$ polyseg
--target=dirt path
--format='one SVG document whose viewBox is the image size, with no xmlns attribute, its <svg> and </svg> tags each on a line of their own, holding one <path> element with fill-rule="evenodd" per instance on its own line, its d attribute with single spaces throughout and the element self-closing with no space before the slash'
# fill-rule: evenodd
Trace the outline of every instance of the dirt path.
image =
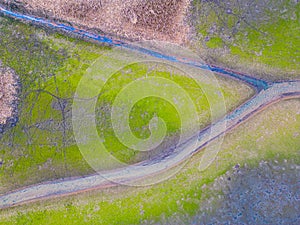
<svg viewBox="0 0 300 225">
<path fill-rule="evenodd" d="M 0 196 L 0 209 L 6 208 L 43 199 L 58 197 L 75 194 L 91 190 L 105 188 L 115 185 L 124 183 L 124 184 L 141 180 L 155 174 L 162 173 L 183 161 L 217 138 L 222 134 L 234 128 L 254 115 L 274 103 L 284 99 L 295 98 L 299 98 L 300 94 L 300 82 L 292 82 L 276 83 L 270 86 L 267 90 L 263 90 L 250 100 L 218 122 L 211 126 L 210 129 L 206 129 L 200 132 L 199 136 L 195 136 L 198 140 L 197 146 L 191 145 L 188 143 L 181 147 L 182 150 L 165 158 L 154 161 L 149 161 L 134 165 L 125 168 L 109 171 L 106 173 L 93 175 L 85 177 L 64 179 L 30 186 Z M 224 119 L 228 126 L 220 126 L 220 124 L 224 123 Z"/>
<path fill-rule="evenodd" d="M 39 199 L 48 198 L 56 196 L 68 195 L 97 188 L 103 188 L 108 186 L 108 180 L 118 182 L 118 183 L 135 181 L 164 171 L 178 164 L 224 133 L 234 128 L 251 117 L 254 114 L 264 109 L 272 103 L 286 98 L 299 97 L 300 91 L 300 81 L 277 83 L 271 83 L 267 84 L 261 81 L 251 77 L 239 74 L 229 73 L 223 69 L 217 69 L 216 72 L 231 76 L 253 85 L 258 89 L 257 95 L 221 120 L 211 125 L 210 129 L 204 129 L 197 135 L 191 139 L 191 143 L 196 138 L 198 142 L 197 146 L 188 142 L 181 147 L 180 151 L 166 157 L 153 161 L 147 161 L 137 165 L 131 166 L 126 169 L 116 170 L 107 172 L 104 179 L 103 175 L 94 175 L 86 177 L 53 181 L 48 183 L 38 184 L 0 196 L 0 208 L 5 208 L 24 203 L 27 203 Z M 54 27 L 60 27 L 60 29 L 69 29 L 71 27 L 63 26 L 48 22 L 40 18 L 39 19 L 18 14 L 6 10 L 0 7 L 1 12 L 14 18 L 22 19 L 28 22 L 33 22 L 43 24 Z M 140 51 L 145 54 L 150 54 L 171 61 L 179 62 L 179 59 L 161 54 L 156 53 L 148 49 L 142 48 L 133 48 L 137 51 Z M 99 41 L 112 43 L 112 40 L 106 38 L 99 39 L 99 36 L 88 33 L 84 34 L 91 38 L 93 37 Z M 191 62 L 184 62 L 192 67 L 203 68 Z M 213 68 L 206 65 L 203 69 L 212 70 Z M 221 126 L 224 122 L 228 126 Z M 121 42 L 116 42 L 119 46 Z M 132 49 L 128 45 L 127 48 Z M 72 31 L 73 33 L 79 31 Z"/>
</svg>

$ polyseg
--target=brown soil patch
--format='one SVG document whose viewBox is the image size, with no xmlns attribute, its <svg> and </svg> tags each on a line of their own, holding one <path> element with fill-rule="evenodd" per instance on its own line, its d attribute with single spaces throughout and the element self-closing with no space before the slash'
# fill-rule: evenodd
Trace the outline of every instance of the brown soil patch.
<svg viewBox="0 0 300 225">
<path fill-rule="evenodd" d="M 0 63 L 0 125 L 5 125 L 8 119 L 13 117 L 16 109 L 16 103 L 18 99 L 17 97 L 18 91 L 18 82 L 15 75 L 14 71 L 8 68 L 2 68 Z"/>
<path fill-rule="evenodd" d="M 99 29 L 106 33 L 116 35 L 134 40 L 155 40 L 168 41 L 181 44 L 187 42 L 187 38 L 189 30 L 188 26 L 185 22 L 186 14 L 190 4 L 191 0 L 46 0 L 1 0 L 7 5 L 18 4 L 11 8 L 25 9 L 33 14 L 40 15 L 63 20 L 79 25 L 93 29 Z"/>
</svg>

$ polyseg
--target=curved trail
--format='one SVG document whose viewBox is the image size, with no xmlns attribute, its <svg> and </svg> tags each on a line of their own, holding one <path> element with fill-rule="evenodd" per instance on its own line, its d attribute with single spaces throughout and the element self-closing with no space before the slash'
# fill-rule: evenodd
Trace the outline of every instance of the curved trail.
<svg viewBox="0 0 300 225">
<path fill-rule="evenodd" d="M 265 81 L 251 77 L 250 76 L 234 72 L 220 67 L 194 62 L 193 60 L 184 58 L 177 58 L 173 56 L 163 54 L 159 52 L 138 46 L 131 43 L 118 40 L 105 36 L 101 35 L 94 34 L 84 30 L 74 28 L 74 27 L 40 18 L 32 16 L 24 15 L 7 10 L 0 5 L 0 14 L 16 19 L 27 22 L 48 27 L 59 31 L 63 31 L 69 33 L 101 43 L 109 44 L 109 45 L 121 47 L 148 55 L 158 58 L 173 62 L 185 64 L 214 72 L 237 79 L 249 84 L 254 87 L 259 91 L 268 88 L 269 84 Z"/>
<path fill-rule="evenodd" d="M 94 175 L 66 180 L 58 180 L 46 183 L 38 184 L 9 193 L 0 196 L 0 208 L 5 208 L 41 199 L 73 194 L 98 188 L 104 188 L 108 186 L 116 185 L 109 181 L 108 179 L 121 183 L 125 181 L 133 181 L 162 172 L 177 165 L 218 137 L 241 123 L 257 112 L 263 109 L 267 106 L 281 99 L 286 98 L 300 96 L 300 81 L 277 83 L 270 84 L 266 82 L 249 76 L 231 72 L 221 68 L 200 64 L 184 59 L 180 59 L 143 48 L 134 46 L 124 42 L 114 40 L 103 36 L 99 36 L 61 24 L 57 24 L 38 18 L 23 15 L 11 12 L 5 9 L 0 6 L 0 12 L 5 15 L 18 19 L 25 20 L 57 29 L 63 30 L 84 36 L 101 42 L 123 47 L 174 62 L 179 62 L 220 73 L 243 81 L 255 87 L 257 91 L 257 95 L 219 121 L 207 128 L 201 131 L 200 134 L 192 138 L 191 141 L 180 147 L 178 151 L 166 157 L 131 166 L 124 169 L 113 170 L 106 173 L 104 179 L 103 175 Z M 195 139 L 199 140 L 197 146 L 191 145 Z M 228 123 L 226 127 L 222 126 L 224 122 Z"/>
<path fill-rule="evenodd" d="M 197 147 L 187 145 L 182 147 L 181 151 L 178 152 L 158 161 L 145 163 L 120 170 L 111 171 L 105 174 L 106 177 L 117 182 L 121 182 L 140 179 L 140 178 L 163 171 L 174 166 L 189 157 L 194 153 L 202 148 L 225 132 L 233 128 L 250 117 L 250 116 L 264 108 L 272 103 L 284 98 L 300 96 L 300 81 L 296 82 L 277 83 L 273 85 L 268 89 L 261 92 L 245 104 L 227 116 L 222 120 L 214 124 L 208 129 L 202 131 L 198 137 L 200 141 Z M 36 185 L 0 196 L 0 208 L 5 208 L 43 198 L 47 198 L 56 196 L 72 194 L 98 188 L 102 188 L 113 185 L 112 183 L 101 175 L 91 175 L 91 176 L 69 180 L 60 180 Z M 221 125 L 225 119 L 228 126 L 224 129 Z M 210 131 L 212 129 L 216 130 L 212 135 Z"/>
</svg>

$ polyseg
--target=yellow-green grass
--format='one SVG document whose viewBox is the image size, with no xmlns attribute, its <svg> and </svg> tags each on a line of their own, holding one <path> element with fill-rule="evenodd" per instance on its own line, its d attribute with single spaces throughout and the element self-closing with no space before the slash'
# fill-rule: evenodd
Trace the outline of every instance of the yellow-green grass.
<svg viewBox="0 0 300 225">
<path fill-rule="evenodd" d="M 164 142 L 156 149 L 151 153 L 141 153 L 138 151 L 134 151 L 121 143 L 115 135 L 111 120 L 111 108 L 117 96 L 123 88 L 131 82 L 143 78 L 147 73 L 147 78 L 155 77 L 156 78 L 163 78 L 176 83 L 182 87 L 186 93 L 188 93 L 195 105 L 199 119 L 199 125 L 196 121 L 194 125 L 202 129 L 210 123 L 211 114 L 210 107 L 214 108 L 218 101 L 222 101 L 222 98 L 218 97 L 218 90 L 224 95 L 226 99 L 230 110 L 242 102 L 238 98 L 242 97 L 244 100 L 247 94 L 243 98 L 240 92 L 236 99 L 233 99 L 235 90 L 230 90 L 230 84 L 221 80 L 221 87 L 220 91 L 216 85 L 203 82 L 199 85 L 194 79 L 186 76 L 175 69 L 171 73 L 169 66 L 153 63 L 140 64 L 129 65 L 116 74 L 106 83 L 98 102 L 97 112 L 99 120 L 98 129 L 101 136 L 105 137 L 105 144 L 107 149 L 111 148 L 111 153 L 116 157 L 122 161 L 133 163 L 139 161 L 144 160 L 163 150 L 175 145 L 180 131 L 182 117 L 190 115 L 179 115 L 174 106 L 170 103 L 162 98 L 154 97 L 149 97 L 142 99 L 135 104 L 130 113 L 129 123 L 133 133 L 137 137 L 143 139 L 148 138 L 151 134 L 148 125 L 154 114 L 165 121 L 167 128 L 167 136 Z M 165 83 L 161 84 L 157 84 L 160 89 L 164 88 Z M 215 99 L 216 102 L 209 102 L 208 95 L 212 98 L 209 99 Z M 206 93 L 200 88 L 206 85 Z M 188 108 L 185 102 L 182 108 Z M 216 113 L 221 118 L 221 111 Z M 243 85 L 242 89 L 250 90 Z M 176 99 L 176 96 L 171 97 Z M 134 93 L 137 95 L 140 93 Z"/>
<path fill-rule="evenodd" d="M 202 152 L 194 155 L 186 167 L 175 176 L 164 182 L 153 186 L 140 188 L 130 187 L 118 187 L 57 199 L 48 200 L 4 210 L 0 214 L 2 224 L 121 224 L 167 224 L 169 218 L 176 218 L 184 224 L 185 219 L 189 220 L 198 210 L 207 196 L 203 191 L 204 185 L 213 185 L 214 180 L 228 171 L 238 164 L 243 167 L 246 163 L 251 168 L 258 166 L 260 160 L 276 160 L 279 164 L 285 160 L 289 160 L 296 164 L 300 164 L 300 141 L 299 137 L 300 119 L 300 99 L 294 99 L 280 102 L 259 113 L 236 129 L 227 134 L 221 150 L 216 160 L 207 170 L 200 172 L 198 168 Z"/>
<path fill-rule="evenodd" d="M 196 48 L 200 48 L 204 56 L 212 63 L 249 73 L 254 74 L 261 78 L 274 80 L 299 79 L 300 63 L 300 43 L 299 38 L 300 34 L 299 21 L 300 4 L 295 2 L 288 1 L 260 2 L 246 1 L 241 5 L 236 1 L 223 2 L 221 1 L 209 1 L 193 0 L 194 7 L 192 21 L 197 38 Z M 247 2 L 250 6 L 245 6 Z"/>
<path fill-rule="evenodd" d="M 93 45 L 80 42 L 76 48 L 76 40 L 70 39 L 64 41 L 70 45 L 56 48 L 44 38 L 50 34 L 45 31 L 5 18 L 1 18 L 0 60 L 5 65 L 14 69 L 20 78 L 21 88 L 19 107 L 19 121 L 16 127 L 8 130 L 1 138 L 0 151 L 2 165 L 0 169 L 1 192 L 11 190 L 23 184 L 30 184 L 45 180 L 75 175 L 81 175 L 93 172 L 83 160 L 81 155 L 72 139 L 72 132 L 70 128 L 70 117 L 62 124 L 64 116 L 70 114 L 70 101 L 76 88 L 76 84 L 84 72 L 85 66 L 90 64 L 104 52 L 109 49 L 99 46 L 92 46 L 93 52 L 88 48 Z M 56 106 L 58 101 L 68 101 L 64 113 Z M 63 47 L 73 47 L 71 52 Z M 56 35 L 49 35 L 54 39 Z"/>
<path fill-rule="evenodd" d="M 1 137 L 0 150 L 1 165 L 0 170 L 1 194 L 17 188 L 41 182 L 65 177 L 78 176 L 94 173 L 93 169 L 85 162 L 74 140 L 71 117 L 72 99 L 79 81 L 93 62 L 104 54 L 110 52 L 111 48 L 84 42 L 57 34 L 5 18 L 1 18 L 0 31 L 0 59 L 4 65 L 13 68 L 19 76 L 21 81 L 22 89 L 20 96 L 19 121 L 16 127 L 10 129 Z M 135 134 L 143 138 L 150 134 L 141 132 L 149 120 L 151 115 L 156 111 L 165 118 L 170 126 L 170 133 L 175 133 L 178 126 L 177 117 L 172 108 L 164 103 L 159 105 L 156 99 L 140 101 L 131 113 L 131 127 L 136 128 Z M 219 83 L 226 102 L 227 109 L 231 110 L 239 105 L 253 94 L 253 90 L 245 85 L 237 81 L 220 78 Z M 121 79 L 115 83 L 113 79 L 105 87 L 108 92 L 106 98 L 100 97 L 98 103 L 99 108 L 104 103 L 111 103 L 116 91 L 136 77 L 140 76 L 149 65 L 143 64 L 134 64 L 128 67 L 134 71 L 132 78 L 128 79 L 117 73 L 112 77 Z M 198 108 L 199 114 L 203 115 L 202 126 L 209 123 L 209 109 L 205 97 L 201 91 L 187 88 L 195 85 L 193 80 L 181 74 L 175 74 L 174 79 L 177 83 L 185 88 L 194 100 L 199 97 L 203 97 L 204 101 L 194 101 Z M 131 161 L 143 159 L 133 157 L 133 151 L 119 151 L 122 147 L 110 133 L 109 127 L 104 126 L 107 144 L 111 145 L 110 149 L 121 161 Z M 150 116 L 144 120 L 139 116 L 144 107 L 148 108 Z M 169 76 L 165 68 L 156 69 L 156 73 L 164 77 Z M 211 85 L 211 93 L 218 91 L 216 86 Z M 114 90 L 110 84 L 114 84 Z"/>
</svg>

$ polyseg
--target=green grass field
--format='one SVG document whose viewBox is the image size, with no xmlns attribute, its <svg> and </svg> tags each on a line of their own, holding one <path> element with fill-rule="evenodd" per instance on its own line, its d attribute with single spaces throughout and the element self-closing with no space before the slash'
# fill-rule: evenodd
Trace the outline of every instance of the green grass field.
<svg viewBox="0 0 300 225">
<path fill-rule="evenodd" d="M 195 47 L 201 49 L 200 53 L 212 63 L 250 73 L 266 79 L 276 80 L 299 79 L 300 61 L 300 43 L 299 38 L 300 34 L 299 21 L 300 4 L 292 1 L 274 1 L 270 2 L 254 1 L 244 1 L 242 4 L 234 0 L 224 2 L 220 1 L 211 1 L 193 0 L 193 7 L 192 22 L 197 38 Z"/>
<path fill-rule="evenodd" d="M 86 70 L 96 59 L 101 60 L 101 56 L 111 51 L 109 47 L 95 45 L 40 29 L 5 18 L 1 18 L 0 31 L 0 54 L 3 65 L 13 68 L 19 76 L 22 84 L 22 91 L 20 95 L 19 122 L 16 127 L 10 129 L 1 137 L 0 150 L 1 165 L 0 170 L 1 194 L 23 186 L 60 178 L 90 174 L 95 171 L 85 162 L 76 144 L 73 134 L 71 111 L 74 93 L 79 82 Z M 134 162 L 146 159 L 149 155 L 139 154 L 124 147 L 116 138 L 111 128 L 108 108 L 111 106 L 117 92 L 132 81 L 141 77 L 144 72 L 155 65 L 138 63 L 128 66 L 111 78 L 105 85 L 103 94 L 99 97 L 96 110 L 99 118 L 98 128 L 99 134 L 104 136 L 105 142 L 109 149 L 119 160 L 127 162 Z M 157 98 L 146 98 L 135 105 L 130 114 L 130 125 L 136 136 L 142 138 L 149 137 L 149 131 L 147 125 L 152 116 L 156 113 L 165 120 L 168 130 L 168 139 L 170 144 L 175 139 L 180 122 L 173 106 Z M 160 66 L 150 72 L 149 76 L 171 79 L 188 92 L 197 107 L 197 112 L 201 119 L 199 126 L 203 127 L 209 123 L 210 115 L 210 107 L 203 92 L 199 88 L 192 79 L 179 73 L 170 73 L 167 67 Z M 210 93 L 217 102 L 220 97 L 220 91 L 224 96 L 228 112 L 233 109 L 250 97 L 253 93 L 252 89 L 241 83 L 235 81 L 219 78 L 220 90 L 214 85 L 209 86 Z M 123 72 L 130 69 L 131 73 L 123 75 Z M 163 149 L 158 149 L 154 154 L 158 153 Z M 207 85 L 204 79 L 202 85 Z M 216 101 L 209 104 L 217 104 Z"/>
<path fill-rule="evenodd" d="M 214 185 L 213 181 L 230 170 L 238 163 L 241 167 L 256 168 L 261 161 L 275 161 L 280 164 L 286 160 L 296 164 L 300 163 L 299 151 L 300 103 L 299 99 L 280 102 L 258 114 L 227 135 L 216 161 L 206 170 L 201 172 L 197 169 L 200 161 L 201 152 L 194 156 L 185 168 L 175 176 L 164 182 L 153 186 L 141 188 L 120 187 L 63 198 L 40 202 L 11 209 L 3 210 L 0 215 L 3 224 L 100 224 L 165 224 L 170 221 L 177 224 L 187 224 L 195 213 L 199 213 L 200 206 L 210 195 L 202 192 L 204 187 L 209 187 Z"/>
<path fill-rule="evenodd" d="M 87 175 L 95 171 L 85 162 L 74 140 L 71 111 L 74 93 L 80 80 L 95 60 L 112 51 L 111 48 L 80 41 L 4 18 L 0 18 L 0 59 L 4 65 L 13 68 L 19 76 L 22 84 L 22 92 L 20 96 L 19 123 L 0 137 L 0 194 L 31 184 L 65 177 Z M 123 186 L 34 203 L 0 211 L 0 224 L 146 224 L 190 222 L 190 218 L 199 212 L 200 205 L 211 196 L 202 192 L 203 188 L 214 185 L 214 180 L 229 171 L 238 164 L 256 168 L 261 160 L 275 160 L 280 163 L 286 160 L 299 164 L 300 160 L 299 153 L 300 101 L 298 99 L 281 102 L 260 113 L 226 135 L 222 148 L 217 158 L 209 168 L 201 173 L 198 169 L 202 152 L 193 156 L 191 160 L 178 174 L 166 181 L 153 186 L 137 188 Z M 247 68 L 246 71 L 253 72 L 261 77 L 276 80 L 286 78 L 298 78 L 299 65 L 298 42 L 299 29 L 293 16 L 298 17 L 299 5 L 293 9 L 285 0 L 280 7 L 288 9 L 275 19 L 273 11 L 269 13 L 265 21 L 251 21 L 250 25 L 242 21 L 236 32 L 233 32 L 240 18 L 232 14 L 245 15 L 245 9 L 231 7 L 232 12 L 225 14 L 224 9 L 216 7 L 208 12 L 205 23 L 197 24 L 198 37 L 201 48 L 205 49 L 213 62 L 236 69 Z M 98 124 L 97 129 L 113 155 L 121 161 L 133 163 L 154 156 L 133 151 L 123 145 L 116 137 L 112 129 L 110 114 L 113 103 L 119 91 L 131 82 L 140 78 L 146 73 L 151 77 L 162 78 L 174 81 L 187 92 L 195 103 L 200 120 L 199 126 L 203 127 L 210 123 L 209 102 L 194 80 L 176 71 L 172 71 L 167 67 L 151 63 L 136 63 L 127 66 L 112 76 L 105 85 L 102 93 L 98 98 L 96 111 Z M 167 125 L 168 145 L 176 140 L 180 123 L 180 119 L 173 105 L 159 98 L 151 97 L 137 102 L 130 113 L 130 127 L 136 137 L 147 138 L 150 134 L 148 123 L 155 114 L 163 118 Z M 253 94 L 253 90 L 240 82 L 223 78 L 218 78 L 228 111 L 234 109 Z M 210 94 L 217 100 L 220 93 L 216 85 L 210 85 Z M 211 8 L 215 3 L 209 2 L 199 6 L 206 10 Z M 225 23 L 226 28 L 221 36 L 220 31 Z M 156 154 L 164 150 L 159 148 L 152 154 Z M 208 85 L 204 79 L 202 85 Z M 227 37 L 232 33 L 234 37 Z"/>
</svg>

